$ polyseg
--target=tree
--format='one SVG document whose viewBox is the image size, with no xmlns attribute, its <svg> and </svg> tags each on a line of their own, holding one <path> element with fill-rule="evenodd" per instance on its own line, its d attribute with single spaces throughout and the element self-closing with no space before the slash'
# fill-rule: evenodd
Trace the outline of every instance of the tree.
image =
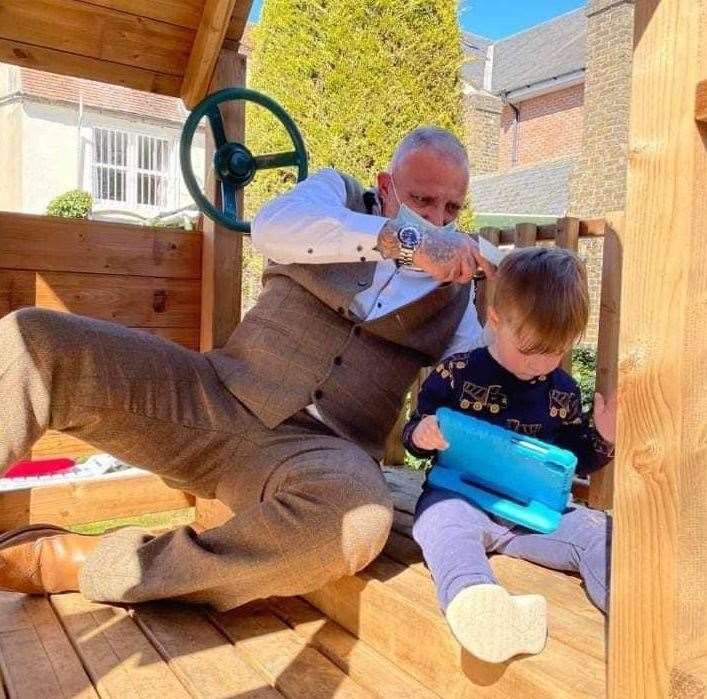
<svg viewBox="0 0 707 699">
<path fill-rule="evenodd" d="M 395 145 L 410 129 L 430 123 L 449 129 L 463 139 L 461 88 L 459 70 L 463 62 L 455 0 L 266 0 L 260 23 L 253 32 L 254 49 L 249 72 L 249 87 L 264 92 L 279 102 L 296 122 L 306 142 L 312 171 L 329 164 L 354 176 L 365 184 L 374 184 L 375 173 L 386 168 Z M 284 130 L 260 106 L 247 107 L 247 145 L 256 154 L 292 149 Z M 248 215 L 296 181 L 294 169 L 258 173 L 246 192 Z"/>
</svg>

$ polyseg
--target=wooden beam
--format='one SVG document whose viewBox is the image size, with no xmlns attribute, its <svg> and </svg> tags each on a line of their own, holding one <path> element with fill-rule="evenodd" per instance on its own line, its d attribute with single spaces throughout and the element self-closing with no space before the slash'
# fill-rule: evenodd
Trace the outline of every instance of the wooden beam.
<svg viewBox="0 0 707 699">
<path fill-rule="evenodd" d="M 49 522 L 62 526 L 93 522 L 190 507 L 194 504 L 194 497 L 166 486 L 159 477 L 152 475 L 140 475 L 79 481 L 58 485 L 48 485 L 20 490 L 0 492 L 0 531 L 6 530 L 32 523 Z"/>
<path fill-rule="evenodd" d="M 240 318 L 242 265 L 242 235 L 226 229 L 205 218 L 203 229 L 201 351 L 223 346 Z M 212 91 L 228 86 L 243 86 L 245 79 L 245 59 L 231 50 L 223 50 L 220 55 L 211 87 Z M 221 110 L 228 139 L 243 142 L 245 135 L 245 117 L 243 103 L 232 102 L 222 105 Z M 206 195 L 214 202 L 220 201 L 220 192 L 213 173 L 213 162 L 214 144 L 211 131 L 207 129 L 205 156 L 206 172 Z M 238 209 L 243 212 L 242 189 L 239 194 Z"/>
<path fill-rule="evenodd" d="M 172 229 L 145 227 L 116 223 L 0 212 L 0 268 L 44 272 L 80 272 L 100 274 L 199 279 L 201 275 L 202 236 L 198 233 Z"/>
<path fill-rule="evenodd" d="M 636 0 L 627 192 L 624 230 L 620 240 L 623 251 L 622 305 L 619 338 L 619 412 L 615 485 L 608 687 L 610 697 L 672 697 L 671 680 L 675 670 L 707 653 L 707 395 L 704 376 L 707 359 L 707 152 L 707 124 L 695 121 L 695 86 L 707 77 L 707 0 Z"/>
<path fill-rule="evenodd" d="M 48 48 L 39 47 L 16 41 L 0 39 L 0 62 L 41 70 L 50 70 L 54 73 L 97 81 L 148 92 L 177 97 L 179 96 L 182 82 L 181 77 L 143 69 L 137 66 L 128 66 L 113 62 L 78 55 Z"/>
<path fill-rule="evenodd" d="M 617 390 L 617 373 L 620 309 L 622 254 L 619 237 L 623 227 L 623 212 L 607 214 L 606 227 L 603 245 L 603 254 L 596 373 L 596 391 L 607 397 Z M 611 509 L 613 501 L 613 482 L 614 466 L 613 462 L 590 476 L 590 485 L 587 499 L 589 506 L 598 509 Z"/>
<path fill-rule="evenodd" d="M 695 117 L 697 121 L 707 123 L 707 80 L 703 80 L 698 85 L 696 92 L 696 96 Z"/>
<path fill-rule="evenodd" d="M 236 4 L 236 0 L 206 0 L 202 16 L 192 48 L 182 84 L 181 95 L 187 109 L 191 109 L 206 96 L 216 66 L 232 13 Z"/>
<path fill-rule="evenodd" d="M 21 43 L 131 67 L 138 66 L 145 70 L 182 77 L 185 72 L 194 35 L 194 30 L 85 3 L 78 0 L 45 0 L 30 2 L 23 0 L 4 0 L 0 5 L 0 38 Z M 51 65 L 43 65 L 42 69 L 51 71 Z"/>
</svg>

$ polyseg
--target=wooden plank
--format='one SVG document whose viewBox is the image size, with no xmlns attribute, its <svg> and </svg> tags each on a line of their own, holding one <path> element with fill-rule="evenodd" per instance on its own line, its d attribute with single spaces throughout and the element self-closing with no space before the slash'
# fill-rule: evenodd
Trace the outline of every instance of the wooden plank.
<svg viewBox="0 0 707 699">
<path fill-rule="evenodd" d="M 444 696 L 467 697 L 485 696 L 602 697 L 604 690 L 604 665 L 600 661 L 550 637 L 544 651 L 538 655 L 521 657 L 509 662 L 495 665 L 484 663 L 463 652 L 452 636 L 435 603 L 432 583 L 419 576 L 413 581 L 399 579 L 405 570 L 404 566 L 379 558 L 363 572 L 337 581 L 316 592 L 304 595 L 308 601 L 393 662 L 402 667 L 424 685 Z"/>
<path fill-rule="evenodd" d="M 233 511 L 226 505 L 218 500 L 201 498 L 196 498 L 196 505 L 195 522 L 203 529 L 208 529 L 220 526 L 233 516 Z"/>
<path fill-rule="evenodd" d="M 112 275 L 43 272 L 36 275 L 35 306 L 53 310 L 64 311 L 134 327 L 194 327 L 199 324 L 201 284 L 199 279 L 174 279 L 155 277 L 127 277 Z"/>
<path fill-rule="evenodd" d="M 485 326 L 488 302 L 490 295 L 490 287 L 491 281 L 485 278 L 476 284 L 476 289 L 475 304 L 480 323 Z M 487 240 L 495 246 L 500 245 L 501 239 L 501 233 L 500 229 L 492 227 L 485 227 L 480 229 L 479 235 Z"/>
<path fill-rule="evenodd" d="M 707 655 L 680 664 L 673 668 L 671 672 L 669 694 L 670 699 L 688 699 L 707 696 Z"/>
<path fill-rule="evenodd" d="M 242 236 L 217 225 L 205 217 L 203 229 L 201 345 L 202 351 L 223 346 L 240 319 L 242 266 Z M 225 87 L 242 86 L 245 82 L 245 60 L 232 51 L 223 50 L 220 55 L 210 89 L 214 91 Z M 221 107 L 224 123 L 229 131 L 229 138 L 243 143 L 245 132 L 245 111 L 242 103 L 231 103 Z M 212 161 L 215 148 L 211 131 L 207 128 L 206 151 L 206 194 L 212 202 L 220 201 L 219 189 L 214 177 Z M 238 210 L 243 211 L 242 189 L 238 197 Z"/>
<path fill-rule="evenodd" d="M 696 90 L 695 111 L 695 117 L 697 121 L 707 122 L 707 79 L 699 83 Z"/>
<path fill-rule="evenodd" d="M 204 0 L 152 0 L 148 4 L 141 0 L 83 0 L 84 4 L 93 5 L 141 17 L 196 30 L 201 17 Z"/>
<path fill-rule="evenodd" d="M 32 448 L 32 459 L 39 459 L 62 456 L 60 457 L 76 458 L 101 453 L 101 450 L 94 447 L 83 441 L 66 434 L 52 430 L 50 430 L 43 435 L 40 439 Z"/>
<path fill-rule="evenodd" d="M 617 391 L 618 373 L 618 355 L 621 290 L 622 251 L 619 232 L 623 229 L 623 213 L 607 214 L 606 231 L 603 244 L 603 256 L 596 373 L 596 390 L 606 397 Z M 590 484 L 587 499 L 589 506 L 598 509 L 611 509 L 613 502 L 614 478 L 614 463 L 612 462 L 590 476 Z"/>
<path fill-rule="evenodd" d="M 84 220 L 0 212 L 0 268 L 32 271 L 75 272 L 122 275 L 199 279 L 201 275 L 201 258 L 202 236 L 198 233 Z"/>
<path fill-rule="evenodd" d="M 575 218 L 567 218 L 558 219 L 555 241 L 555 246 L 570 250 L 576 254 L 578 250 L 579 232 L 579 220 Z M 572 351 L 570 350 L 564 356 L 561 363 L 561 368 L 571 375 L 572 369 Z"/>
<path fill-rule="evenodd" d="M 22 272 L 11 270 L 0 269 L 0 317 L 20 308 L 28 306 L 33 306 L 35 302 L 35 274 L 31 272 Z"/>
<path fill-rule="evenodd" d="M 56 618 L 46 598 L 6 592 L 0 592 L 0 616 L 2 623 L 0 630 L 0 666 L 10 697 L 19 697 L 25 699 L 52 697 L 71 699 L 92 699 L 98 697 L 77 655 Z"/>
<path fill-rule="evenodd" d="M 615 479 L 609 674 L 610 697 L 669 696 L 672 669 L 707 653 L 707 472 L 705 467 L 707 398 L 703 377 L 707 354 L 707 270 L 704 261 L 707 256 L 707 126 L 694 121 L 694 87 L 707 77 L 707 0 L 635 0 L 634 43 L 627 191 L 624 229 L 621 238 L 623 254 L 621 325 L 619 339 L 619 413 Z"/>
<path fill-rule="evenodd" d="M 141 0 L 83 0 L 88 4 L 110 8 L 131 14 L 156 20 L 196 30 L 201 20 L 204 0 L 154 0 L 148 4 Z M 226 36 L 233 41 L 240 41 L 245 24 L 245 20 L 250 12 L 250 1 L 238 0 L 234 9 L 231 19 L 226 21 L 228 25 Z"/>
<path fill-rule="evenodd" d="M 194 327 L 192 328 L 136 328 L 146 332 L 162 337 L 192 350 L 199 350 L 200 346 L 200 327 Z"/>
<path fill-rule="evenodd" d="M 192 697 L 211 699 L 246 696 L 250 699 L 273 699 L 281 696 L 243 658 L 225 638 L 195 608 L 165 602 L 144 604 L 132 608 L 129 613 L 166 660 L 172 670 Z"/>
<path fill-rule="evenodd" d="M 515 229 L 514 244 L 516 248 L 531 246 L 535 245 L 537 237 L 537 225 L 532 223 L 517 223 Z"/>
<path fill-rule="evenodd" d="M 168 488 L 157 476 L 146 475 L 94 480 L 37 487 L 29 489 L 0 492 L 0 530 L 7 530 L 30 523 L 49 522 L 62 526 L 185 508 L 194 505 L 193 497 L 176 489 Z"/>
<path fill-rule="evenodd" d="M 52 596 L 51 602 L 101 697 L 138 697 L 146 699 L 185 698 L 190 696 L 174 674 L 123 608 L 90 602 L 77 593 Z"/>
<path fill-rule="evenodd" d="M 589 601 L 580 584 L 579 579 L 560 572 L 549 570 L 525 561 L 501 555 L 494 555 L 489 558 L 492 569 L 500 584 L 513 594 L 541 594 L 546 597 L 548 604 L 548 625 L 550 635 L 559 641 L 595 658 L 603 663 L 606 655 L 604 616 Z M 414 541 L 393 531 L 384 550 L 385 555 L 394 561 L 406 566 L 405 574 L 412 585 L 416 584 L 414 576 L 419 575 L 429 580 L 429 573 L 423 562 L 421 552 Z"/>
<path fill-rule="evenodd" d="M 209 87 L 233 10 L 236 4 L 236 0 L 204 0 L 203 11 L 184 76 L 181 92 L 181 97 L 187 109 L 193 109 L 207 94 Z"/>
<path fill-rule="evenodd" d="M 170 96 L 179 96 L 181 87 L 181 77 L 148 70 L 138 66 L 128 66 L 103 60 L 98 60 L 61 51 L 35 46 L 17 41 L 0 38 L 0 62 L 81 78 L 88 79 L 138 90 Z"/>
<path fill-rule="evenodd" d="M 235 645 L 238 654 L 254 667 L 277 689 L 289 699 L 327 699 L 331 697 L 347 697 L 358 698 L 379 696 L 368 691 L 359 685 L 326 657 L 310 646 L 296 633 L 269 611 L 244 609 L 211 616 L 215 623 Z"/>
<path fill-rule="evenodd" d="M 425 687 L 394 664 L 376 652 L 367 644 L 357 638 L 301 598 L 271 598 L 269 605 L 276 615 L 294 629 L 297 634 L 343 670 L 352 680 L 382 699 L 432 699 L 438 695 Z"/>
<path fill-rule="evenodd" d="M 226 36 L 230 40 L 241 43 L 253 2 L 253 0 L 240 0 L 237 4 L 230 20 Z"/>
<path fill-rule="evenodd" d="M 194 37 L 194 31 L 188 29 L 87 4 L 78 0 L 35 0 L 30 3 L 20 0 L 4 0 L 0 7 L 0 38 L 119 64 L 133 66 L 170 75 L 183 76 Z"/>
</svg>

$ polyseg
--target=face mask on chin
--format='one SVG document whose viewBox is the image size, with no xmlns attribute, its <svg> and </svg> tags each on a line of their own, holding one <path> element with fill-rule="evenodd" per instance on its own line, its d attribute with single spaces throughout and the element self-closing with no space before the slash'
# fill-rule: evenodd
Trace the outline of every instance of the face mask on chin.
<svg viewBox="0 0 707 699">
<path fill-rule="evenodd" d="M 398 195 L 392 175 L 391 180 L 392 189 L 399 204 L 399 210 L 397 215 L 393 220 L 394 225 L 399 229 L 405 226 L 413 226 L 422 232 L 427 231 L 441 231 L 448 232 L 456 230 L 455 221 L 451 221 L 443 226 L 438 226 L 433 224 L 416 212 L 410 207 L 401 201 Z"/>
</svg>

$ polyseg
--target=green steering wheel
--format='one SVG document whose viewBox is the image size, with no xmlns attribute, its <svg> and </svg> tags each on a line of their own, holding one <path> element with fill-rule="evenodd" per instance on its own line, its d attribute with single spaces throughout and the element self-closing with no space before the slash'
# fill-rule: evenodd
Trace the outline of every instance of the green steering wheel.
<svg viewBox="0 0 707 699">
<path fill-rule="evenodd" d="M 228 88 L 216 92 L 199 103 L 190 114 L 185 123 L 180 140 L 180 159 L 182 172 L 185 183 L 198 208 L 216 222 L 231 230 L 245 234 L 250 234 L 250 223 L 239 218 L 236 192 L 251 182 L 257 170 L 296 166 L 298 170 L 297 181 L 307 178 L 308 160 L 304 142 L 296 125 L 282 107 L 270 98 L 258 92 L 244 88 Z M 233 100 L 251 101 L 269 110 L 284 126 L 294 145 L 294 151 L 254 156 L 244 144 L 227 140 L 219 107 L 221 103 Z M 197 182 L 191 162 L 191 147 L 195 133 L 200 121 L 205 115 L 208 119 L 215 141 L 214 170 L 221 189 L 221 209 L 217 208 L 204 195 Z"/>
</svg>

